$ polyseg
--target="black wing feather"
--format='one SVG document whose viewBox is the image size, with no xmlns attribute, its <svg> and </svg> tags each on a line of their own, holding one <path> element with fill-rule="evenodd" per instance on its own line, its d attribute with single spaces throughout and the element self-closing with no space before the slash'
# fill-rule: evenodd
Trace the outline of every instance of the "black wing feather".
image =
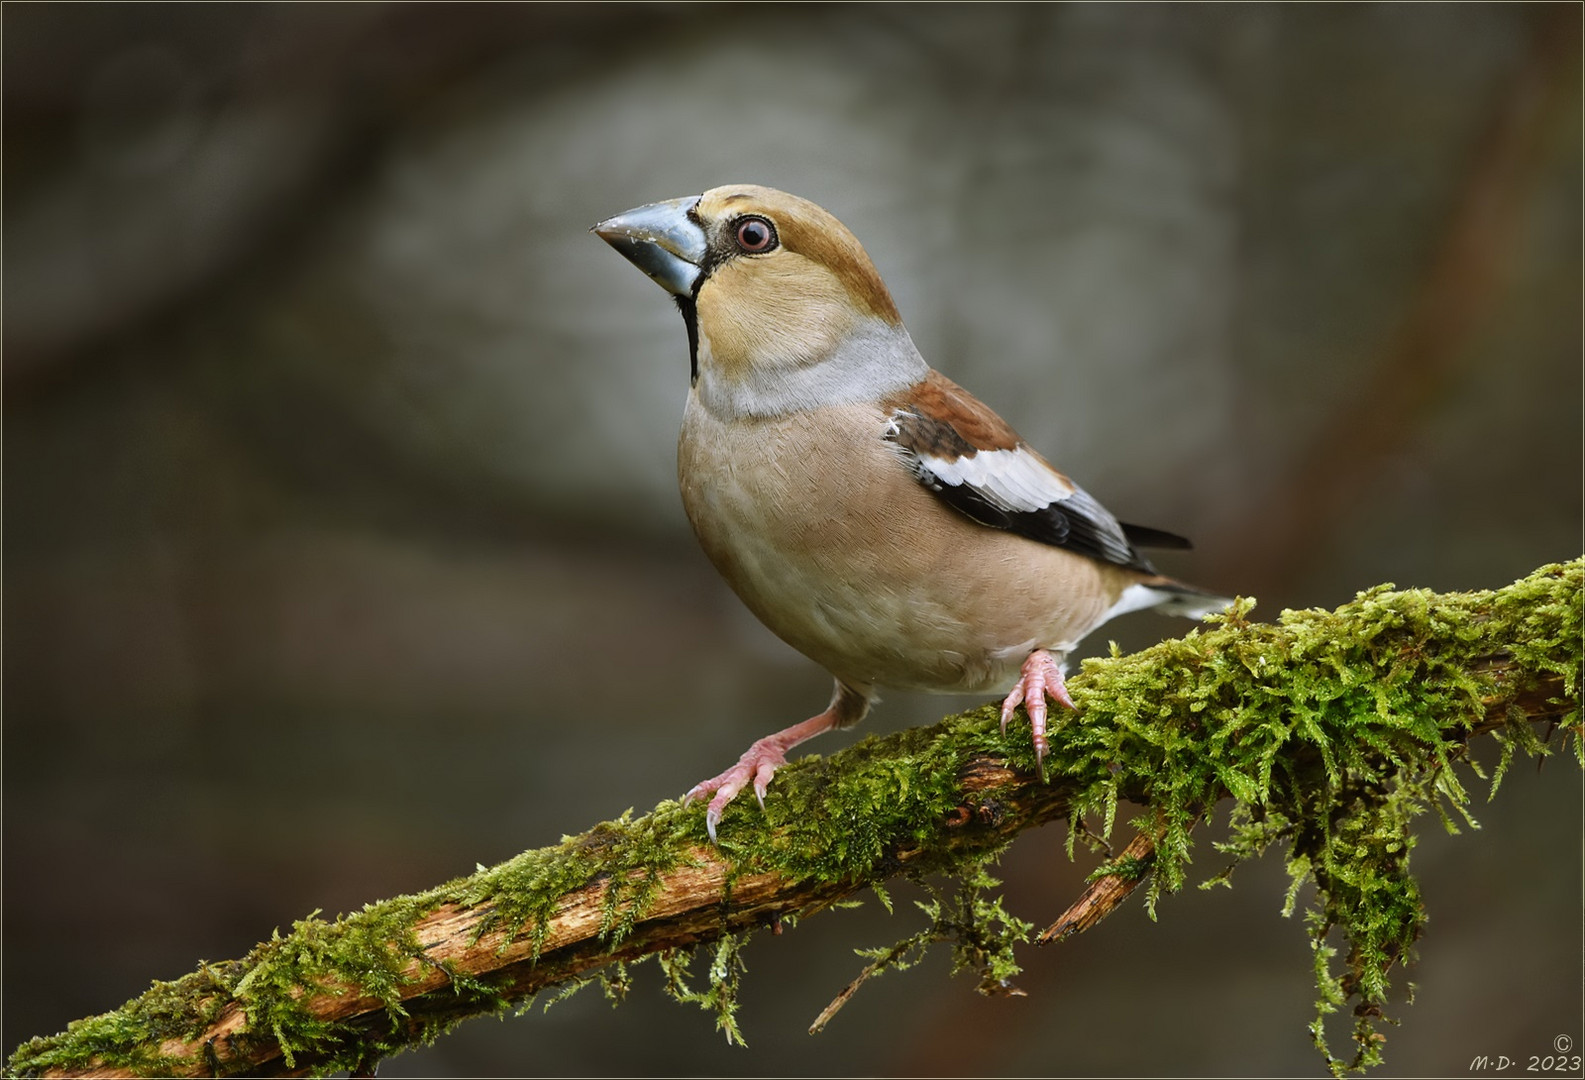
<svg viewBox="0 0 1585 1080">
<path fill-rule="evenodd" d="M 1156 569 L 1134 546 L 1187 547 L 1189 541 L 1159 530 L 1121 524 L 1090 495 L 1052 470 L 1053 492 L 1072 485 L 1072 493 L 1064 493 L 1039 509 L 1023 510 L 970 483 L 954 483 L 934 470 L 920 450 L 959 457 L 988 453 L 1034 453 L 1021 443 L 1013 450 L 980 451 L 946 421 L 907 408 L 894 414 L 885 436 L 906 453 L 907 462 L 917 479 L 956 511 L 981 524 L 1113 564 L 1155 574 Z"/>
<path fill-rule="evenodd" d="M 1159 529 L 1120 522 L 1120 526 L 1129 543 L 1136 547 L 1185 550 L 1193 548 L 1191 541 L 1179 535 Z"/>
</svg>

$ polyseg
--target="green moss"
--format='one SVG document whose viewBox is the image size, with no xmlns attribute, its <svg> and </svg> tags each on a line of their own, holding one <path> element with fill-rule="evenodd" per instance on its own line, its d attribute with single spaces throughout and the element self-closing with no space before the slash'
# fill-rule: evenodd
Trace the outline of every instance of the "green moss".
<svg viewBox="0 0 1585 1080">
<path fill-rule="evenodd" d="M 1458 829 L 1451 812 L 1469 824 L 1468 797 L 1453 765 L 1465 760 L 1464 738 L 1487 713 L 1481 699 L 1497 688 L 1478 660 L 1506 652 L 1534 685 L 1547 675 L 1562 678 L 1568 712 L 1561 725 L 1579 757 L 1580 563 L 1549 566 L 1501 592 L 1448 595 L 1378 586 L 1336 611 L 1285 611 L 1274 627 L 1245 625 L 1243 606 L 1217 629 L 1201 630 L 1135 655 L 1090 662 L 1072 683 L 1084 722 L 1064 731 L 1061 756 L 1068 773 L 1098 777 L 1074 797 L 1082 812 L 1109 806 L 1120 788 L 1152 808 L 1137 824 L 1157 836 L 1157 858 L 1148 901 L 1182 886 L 1190 854 L 1188 829 L 1225 794 L 1233 800 L 1233 839 L 1220 848 L 1242 860 L 1280 840 L 1285 842 L 1294 895 L 1307 878 L 1319 887 L 1309 918 L 1320 992 L 1314 1035 L 1335 1073 L 1379 1063 L 1382 1038 L 1373 1025 L 1387 999 L 1390 967 L 1406 959 L 1425 919 L 1418 888 L 1409 870 L 1413 818 L 1432 808 L 1452 832 Z M 1327 1052 L 1323 1018 L 1352 999 L 1356 1002 L 1355 1055 L 1345 1062 Z M 1505 730 L 1493 792 L 1516 746 L 1535 756 L 1550 752 L 1520 715 Z M 1334 972 L 1327 936 L 1335 928 L 1349 944 L 1344 971 Z"/>
<path fill-rule="evenodd" d="M 600 936 L 616 946 L 630 933 L 636 918 L 649 906 L 661 876 L 686 862 L 688 846 L 699 842 L 689 826 L 695 816 L 674 803 L 668 803 L 635 822 L 629 809 L 617 821 L 603 823 L 578 837 L 564 837 L 559 846 L 526 852 L 496 867 L 481 871 L 449 891 L 447 898 L 468 907 L 488 905 L 491 911 L 475 926 L 475 942 L 490 933 L 503 933 L 503 946 L 521 930 L 531 925 L 536 958 L 543 944 L 548 922 L 559 898 L 600 878 L 608 881 Z"/>
<path fill-rule="evenodd" d="M 717 1029 L 723 1032 L 728 1044 L 747 1045 L 736 1019 L 739 1004 L 738 995 L 742 976 L 746 969 L 742 954 L 748 934 L 724 933 L 710 947 L 710 959 L 705 990 L 694 990 L 689 982 L 689 973 L 695 949 L 671 949 L 658 955 L 664 972 L 666 993 L 679 1003 L 696 1005 L 715 1015 Z"/>
<path fill-rule="evenodd" d="M 1001 883 L 988 873 L 994 854 L 974 859 L 952 880 L 957 889 L 949 892 L 939 881 L 915 877 L 931 898 L 914 903 L 929 921 L 924 928 L 887 947 L 856 949 L 854 953 L 869 960 L 852 983 L 816 1018 L 809 1030 L 812 1035 L 822 1030 L 866 980 L 889 971 L 905 971 L 921 961 L 932 945 L 949 941 L 952 946 L 952 975 L 968 970 L 979 976 L 978 993 L 1001 996 L 1024 996 L 1010 980 L 1021 971 L 1015 956 L 1016 945 L 1027 942 L 1034 925 L 1006 912 L 1002 898 L 986 895 Z M 893 910 L 888 895 L 878 891 L 889 913 Z"/>
<path fill-rule="evenodd" d="M 1274 626 L 1250 623 L 1248 601 L 1220 620 L 1137 654 L 1088 661 L 1068 685 L 1081 711 L 1053 731 L 1047 785 L 995 781 L 964 794 L 964 777 L 989 761 L 1034 776 L 1027 726 L 1015 722 L 1004 737 L 989 706 L 780 771 L 764 811 L 742 798 L 727 809 L 719 840 L 734 874 L 777 872 L 789 881 L 859 889 L 903 872 L 920 881 L 944 872 L 958 883 L 925 906 L 926 928 L 892 947 L 871 951 L 866 975 L 907 966 L 931 942 L 952 942 L 955 967 L 975 971 L 986 992 L 1006 992 L 1028 925 L 1006 911 L 985 868 L 1013 835 L 1034 822 L 1066 818 L 1073 839 L 1104 847 L 1122 798 L 1144 807 L 1134 822 L 1156 839 L 1153 859 L 1107 870 L 1147 876 L 1149 907 L 1184 885 L 1192 859 L 1191 829 L 1227 799 L 1232 835 L 1217 848 L 1233 861 L 1210 881 L 1227 884 L 1234 865 L 1280 843 L 1292 878 L 1287 912 L 1307 879 L 1317 886 L 1307 917 L 1319 994 L 1314 1036 L 1336 1073 L 1380 1061 L 1379 1020 L 1394 964 L 1407 961 L 1425 918 L 1410 863 L 1416 818 L 1433 809 L 1450 829 L 1469 822 L 1465 741 L 1487 712 L 1485 704 L 1561 680 L 1564 742 L 1585 765 L 1579 726 L 1581 562 L 1548 567 L 1497 593 L 1441 594 L 1376 587 L 1336 611 L 1284 612 Z M 174 983 L 159 983 L 123 1008 L 19 1047 L 7 1064 L 8 1076 L 98 1063 L 146 1074 L 225 1073 L 247 1049 L 277 1049 L 289 1065 L 325 1074 L 433 1039 L 465 1016 L 500 1012 L 546 988 L 571 993 L 591 978 L 541 950 L 559 899 L 590 883 L 605 881 L 600 938 L 613 951 L 632 938 L 664 875 L 695 859 L 704 837 L 703 808 L 671 802 L 640 818 L 623 818 L 424 893 L 375 904 L 331 922 L 310 916 L 233 963 L 206 966 Z M 449 974 L 448 987 L 405 1002 L 401 992 L 417 972 L 440 965 L 419 950 L 414 926 L 444 902 L 481 913 L 476 936 L 527 934 L 539 966 L 529 982 Z M 746 930 L 723 923 L 711 940 L 707 989 L 688 987 L 685 952 L 667 952 L 658 959 L 672 996 L 708 1007 L 729 1039 L 741 1042 L 734 1015 Z M 1497 734 L 1501 752 L 1489 786 L 1493 796 L 1513 755 L 1553 752 L 1516 710 Z M 383 1013 L 346 1022 L 320 1020 L 305 1003 L 328 992 L 383 1001 Z M 161 1050 L 161 1042 L 192 1044 L 231 1006 L 246 1011 L 246 1030 L 186 1055 Z M 1327 1051 L 1324 1020 L 1353 1001 L 1356 1052 L 1345 1061 Z M 630 983 L 628 968 L 613 963 L 601 978 L 608 996 L 619 1001 Z M 1486 661 L 1499 654 L 1513 658 L 1506 675 Z"/>
<path fill-rule="evenodd" d="M 141 996 L 117 1011 L 72 1022 L 64 1033 L 49 1039 L 35 1038 L 17 1049 L 8 1065 L 8 1075 L 35 1075 L 51 1068 L 75 1068 L 95 1060 L 113 1063 L 146 1076 L 173 1072 L 187 1064 L 187 1059 L 160 1053 L 160 1044 L 166 1039 L 190 1039 L 203 1032 L 227 1000 L 212 984 L 205 969 L 173 982 L 156 982 Z"/>
</svg>

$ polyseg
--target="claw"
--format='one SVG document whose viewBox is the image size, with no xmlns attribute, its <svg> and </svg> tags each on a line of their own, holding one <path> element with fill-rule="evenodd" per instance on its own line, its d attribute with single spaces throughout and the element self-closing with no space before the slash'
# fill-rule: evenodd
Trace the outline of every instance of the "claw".
<svg viewBox="0 0 1585 1080">
<path fill-rule="evenodd" d="M 784 751 L 774 742 L 777 736 L 771 736 L 752 745 L 736 764 L 721 774 L 697 785 L 684 796 L 684 805 L 707 795 L 712 795 L 706 813 L 706 825 L 712 844 L 717 842 L 716 829 L 728 804 L 752 781 L 756 796 L 763 810 L 765 789 L 776 768 L 785 763 Z"/>
<path fill-rule="evenodd" d="M 833 727 L 847 726 L 858 721 L 868 708 L 869 698 L 838 683 L 837 691 L 825 712 L 754 742 L 732 767 L 715 777 L 695 785 L 683 797 L 684 806 L 707 795 L 711 797 L 705 816 L 706 828 L 712 844 L 717 843 L 717 829 L 726 807 L 747 786 L 751 785 L 763 811 L 768 787 L 777 769 L 786 763 L 785 753 L 800 743 Z"/>
</svg>

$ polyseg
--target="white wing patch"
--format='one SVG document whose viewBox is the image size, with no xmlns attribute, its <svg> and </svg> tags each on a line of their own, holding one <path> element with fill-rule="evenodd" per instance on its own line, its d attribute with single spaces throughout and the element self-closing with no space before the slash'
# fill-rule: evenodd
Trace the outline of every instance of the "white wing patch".
<svg viewBox="0 0 1585 1080">
<path fill-rule="evenodd" d="M 941 484 L 972 488 L 998 509 L 1014 512 L 1036 512 L 1072 496 L 1076 489 L 1034 453 L 1019 447 L 1009 450 L 979 450 L 972 454 L 950 459 L 928 454 L 919 455 L 919 464 Z"/>
<path fill-rule="evenodd" d="M 1153 573 L 1150 563 L 1135 552 L 1123 528 L 1105 508 L 1022 443 L 1009 448 L 988 449 L 976 447 L 949 421 L 906 406 L 888 416 L 883 436 L 905 450 L 904 460 L 918 480 L 956 510 L 976 522 L 1114 564 Z"/>
</svg>

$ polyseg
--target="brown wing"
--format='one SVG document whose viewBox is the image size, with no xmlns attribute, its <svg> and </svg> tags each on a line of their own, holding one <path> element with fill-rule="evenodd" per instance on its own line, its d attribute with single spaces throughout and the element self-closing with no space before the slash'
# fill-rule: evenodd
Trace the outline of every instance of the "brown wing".
<svg viewBox="0 0 1585 1080">
<path fill-rule="evenodd" d="M 1097 501 L 1033 450 L 993 411 L 943 375 L 933 370 L 925 380 L 882 403 L 889 415 L 885 437 L 899 446 L 916 478 L 957 511 L 979 523 L 1125 567 L 1155 574 L 1155 568 L 1135 550 L 1135 545 L 1188 546 L 1188 541 L 1169 533 L 1121 524 Z"/>
</svg>

